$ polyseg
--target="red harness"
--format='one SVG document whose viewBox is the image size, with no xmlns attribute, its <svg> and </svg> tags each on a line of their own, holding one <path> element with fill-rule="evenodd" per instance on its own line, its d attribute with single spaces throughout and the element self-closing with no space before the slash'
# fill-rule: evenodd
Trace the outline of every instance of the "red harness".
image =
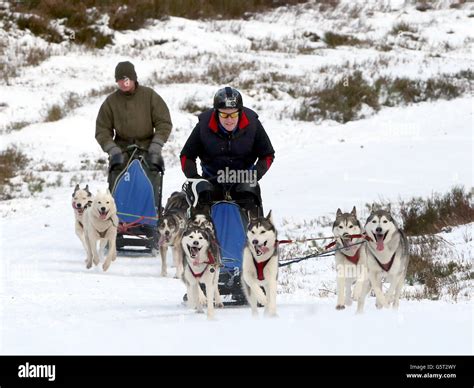
<svg viewBox="0 0 474 388">
<path fill-rule="evenodd" d="M 206 271 L 209 264 L 215 264 L 216 261 L 214 257 L 210 251 L 208 251 L 208 261 L 202 263 L 208 264 L 201 273 L 194 273 L 194 272 L 188 262 L 188 266 L 192 274 L 195 278 L 200 278 L 204 273 Z"/>
<path fill-rule="evenodd" d="M 265 261 L 261 262 L 257 262 L 253 257 L 253 261 L 257 271 L 257 277 L 259 281 L 265 280 L 264 276 L 263 271 L 265 267 L 271 259 L 273 257 L 271 257 Z"/>
<path fill-rule="evenodd" d="M 344 253 L 341 250 L 341 252 L 346 258 L 347 259 L 352 263 L 356 265 L 357 265 L 360 258 L 360 247 L 359 247 L 356 252 L 353 256 L 349 256 Z"/>
<path fill-rule="evenodd" d="M 395 251 L 391 259 L 388 263 L 382 264 L 372 252 L 370 252 L 373 257 L 382 269 L 387 272 L 391 269 L 391 267 L 393 264 L 396 253 Z"/>
</svg>

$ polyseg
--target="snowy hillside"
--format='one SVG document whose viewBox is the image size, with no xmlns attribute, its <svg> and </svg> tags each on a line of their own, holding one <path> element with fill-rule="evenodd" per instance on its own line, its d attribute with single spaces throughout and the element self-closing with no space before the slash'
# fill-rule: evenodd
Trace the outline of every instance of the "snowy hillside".
<svg viewBox="0 0 474 388">
<path fill-rule="evenodd" d="M 323 13 L 313 3 L 284 7 L 245 20 L 199 21 L 172 17 L 136 31 L 114 32 L 114 43 L 96 51 L 67 42 L 48 43 L 25 30 L 0 28 L 0 45 L 4 69 L 15 67 L 17 72 L 0 83 L 0 152 L 17 145 L 31 160 L 26 169 L 4 186 L 0 203 L 0 354 L 473 354 L 472 280 L 463 283 L 456 302 L 446 293 L 437 301 L 413 298 L 417 286 L 406 286 L 399 311 L 376 310 L 374 298 L 369 296 L 364 315 L 355 315 L 355 305 L 343 311 L 335 311 L 335 275 L 333 258 L 309 260 L 281 271 L 277 300 L 279 319 L 252 319 L 249 307 L 216 310 L 216 321 L 210 322 L 180 304 L 186 286 L 172 277 L 160 278 L 160 258 L 120 256 L 105 274 L 98 268 L 85 270 L 85 253 L 75 234 L 71 197 L 75 183 L 88 184 L 93 192 L 106 187 L 105 156 L 94 139 L 95 121 L 100 105 L 113 85 L 116 62 L 128 59 L 135 64 L 140 84 L 153 87 L 169 105 L 174 128 L 164 148 L 165 167 L 164 199 L 184 183 L 177 156 L 195 123 L 197 110 L 210 107 L 214 92 L 228 83 L 241 89 L 245 105 L 257 112 L 276 150 L 275 162 L 261 183 L 265 209 L 272 209 L 281 238 L 328 236 L 337 207 L 347 211 L 356 205 L 361 222 L 367 218 L 366 203 L 394 201 L 448 191 L 456 184 L 471 190 L 473 173 L 472 61 L 474 7 L 468 3 L 452 9 L 447 1 L 438 1 L 435 8 L 426 12 L 417 11 L 413 3 L 400 1 L 366 2 L 341 1 L 337 7 Z M 368 85 L 375 88 L 375 80 L 405 78 L 424 88 L 415 104 L 399 100 L 388 80 L 385 92 L 380 91 L 376 108 L 364 102 L 344 124 L 338 115 L 323 119 L 310 110 L 303 114 L 301 108 L 324 109 L 310 97 L 346 77 L 350 85 L 356 71 L 360 71 Z M 444 258 L 464 263 L 472 263 L 472 223 L 441 233 L 450 246 Z M 440 98 L 425 98 L 428 83 L 441 80 L 456 86 L 457 94 L 449 96 L 440 89 Z M 223 336 L 209 344 L 200 331 L 234 332 L 236 326 L 245 334 L 234 342 Z M 346 34 L 362 43 L 331 46 L 322 39 L 326 32 Z M 24 56 L 33 48 L 45 51 L 46 58 L 35 66 L 25 65 Z M 283 255 L 299 255 L 310 247 L 283 247 Z M 54 105 L 61 113 L 59 120 L 48 121 Z M 401 24 L 410 26 L 411 31 L 393 32 Z"/>
</svg>

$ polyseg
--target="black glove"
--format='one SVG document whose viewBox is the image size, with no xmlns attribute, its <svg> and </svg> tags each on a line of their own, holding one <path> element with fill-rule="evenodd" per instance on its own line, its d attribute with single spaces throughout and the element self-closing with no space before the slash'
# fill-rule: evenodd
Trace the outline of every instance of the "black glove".
<svg viewBox="0 0 474 388">
<path fill-rule="evenodd" d="M 164 162 L 161 152 L 162 147 L 159 143 L 155 142 L 152 142 L 149 147 L 148 150 L 148 160 L 151 169 L 159 170 L 163 173 L 165 169 Z"/>
<path fill-rule="evenodd" d="M 122 165 L 124 164 L 124 157 L 122 151 L 118 146 L 113 146 L 109 151 L 109 165 L 111 169 L 115 166 Z"/>
</svg>

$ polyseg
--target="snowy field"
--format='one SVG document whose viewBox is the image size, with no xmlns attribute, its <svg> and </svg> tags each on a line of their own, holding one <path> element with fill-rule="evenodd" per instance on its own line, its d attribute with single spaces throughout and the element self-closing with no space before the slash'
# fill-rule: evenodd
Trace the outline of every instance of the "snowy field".
<svg viewBox="0 0 474 388">
<path fill-rule="evenodd" d="M 306 79 L 317 84 L 321 66 L 335 69 L 349 60 L 353 66 L 370 66 L 369 71 L 420 78 L 472 68 L 472 10 L 444 8 L 422 14 L 394 0 L 391 10 L 373 10 L 372 15 L 344 22 L 344 11 L 325 19 L 316 13 L 279 9 L 247 21 L 219 22 L 190 21 L 178 18 L 157 22 L 144 30 L 115 33 L 115 44 L 99 52 L 52 44 L 53 55 L 36 67 L 21 67 L 19 76 L 0 86 L 0 152 L 15 144 L 31 158 L 30 169 L 46 182 L 42 191 L 32 194 L 20 178 L 16 198 L 0 202 L 0 354 L 420 354 L 473 354 L 473 322 L 472 291 L 457 301 L 402 300 L 399 311 L 375 309 L 375 298 L 369 297 L 364 315 L 355 315 L 355 306 L 336 312 L 334 294 L 321 295 L 320 288 L 335 286 L 332 258 L 304 262 L 284 271 L 277 299 L 278 319 L 252 318 L 248 307 L 217 309 L 215 321 L 207 321 L 205 315 L 196 314 L 180 304 L 186 286 L 174 277 L 174 267 L 166 278 L 159 277 L 161 260 L 150 256 L 128 257 L 121 254 L 105 274 L 100 268 L 85 269 L 85 254 L 75 234 L 71 196 L 75 183 L 88 184 L 93 192 L 107 187 L 104 170 L 89 167 L 104 156 L 94 138 L 96 114 L 105 96 L 86 98 L 60 121 L 42 122 L 45 109 L 53 103 L 63 104 L 70 92 L 84 96 L 113 82 L 113 70 L 118 60 L 134 61 L 140 82 L 154 88 L 168 104 L 175 127 L 164 151 L 166 166 L 164 198 L 180 188 L 185 179 L 178 165 L 178 154 L 195 123 L 196 117 L 182 108 L 188 97 L 207 107 L 221 83 L 160 83 L 160 79 L 189 69 L 185 62 L 191 59 L 196 77 L 218 58 L 223 44 L 236 60 L 256 61 L 256 68 L 238 76 L 259 78 L 266 68 L 288 74 L 305 74 Z M 258 112 L 276 151 L 276 161 L 261 183 L 265 209 L 272 209 L 281 237 L 296 237 L 301 223 L 314 225 L 305 229 L 306 237 L 329 233 L 329 229 L 311 221 L 323 217 L 332 220 L 338 207 L 348 211 L 355 205 L 363 222 L 368 214 L 364 204 L 382 200 L 394 201 L 449 191 L 454 185 L 473 186 L 473 123 L 472 96 L 381 109 L 350 123 L 296 121 L 289 113 L 300 102 L 281 91 L 277 97 L 257 88 L 244 92 L 244 104 Z M 368 48 L 341 47 L 331 49 L 314 47 L 314 54 L 249 50 L 251 39 L 292 40 L 296 44 L 308 25 L 317 33 L 338 28 L 364 39 L 384 40 L 394 22 L 402 20 L 415 24 L 426 45 L 416 50 L 398 46 L 387 54 Z M 472 260 L 472 223 L 442 235 L 467 260 Z M 10 45 L 47 45 L 44 41 L 21 31 L 9 31 Z M 147 47 L 147 40 L 166 39 L 168 44 Z M 10 130 L 11 124 L 24 121 L 31 123 L 20 130 Z M 376 65 L 381 55 L 388 61 L 386 67 Z M 211 342 L 205 332 L 220 333 Z M 62 168 L 40 168 L 60 164 Z"/>
</svg>

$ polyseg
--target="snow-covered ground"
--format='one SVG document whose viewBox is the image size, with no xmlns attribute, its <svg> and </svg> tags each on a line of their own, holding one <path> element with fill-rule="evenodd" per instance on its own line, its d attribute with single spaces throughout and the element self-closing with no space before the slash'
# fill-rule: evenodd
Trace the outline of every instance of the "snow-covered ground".
<svg viewBox="0 0 474 388">
<path fill-rule="evenodd" d="M 336 312 L 333 293 L 320 291 L 334 286 L 332 259 L 310 260 L 282 272 L 278 298 L 278 319 L 253 319 L 248 308 L 227 308 L 216 311 L 216 320 L 210 322 L 180 305 L 185 288 L 181 280 L 160 277 L 160 258 L 119 256 L 106 274 L 97 268 L 85 270 L 83 248 L 74 233 L 71 194 L 75 183 L 89 184 L 93 191 L 107 187 L 104 171 L 81 167 L 104 157 L 94 138 L 95 118 L 104 96 L 87 98 L 61 121 L 42 123 L 45 109 L 55 103 L 62 104 L 71 92 L 84 96 L 113 82 L 113 69 L 118 61 L 128 59 L 135 63 L 140 81 L 155 88 L 170 107 L 175 130 L 164 150 L 167 166 L 163 197 L 180 188 L 184 177 L 178 166 L 178 154 L 197 118 L 181 108 L 188 98 L 208 107 L 219 83 L 160 83 L 160 79 L 182 72 L 205 73 L 211 62 L 224 60 L 220 55 L 223 46 L 230 58 L 256 64 L 254 69 L 238 76 L 258 79 L 269 70 L 302 77 L 317 84 L 345 66 L 346 61 L 364 66 L 374 63 L 369 71 L 419 78 L 472 68 L 472 18 L 468 18 L 469 9 L 443 9 L 422 13 L 394 1 L 392 10 L 374 10 L 372 15 L 346 21 L 342 12 L 326 18 L 316 13 L 280 9 L 247 21 L 203 22 L 177 18 L 153 23 L 148 29 L 116 33 L 115 45 L 98 52 L 53 45 L 53 55 L 39 66 L 19 68 L 19 76 L 0 86 L 0 151 L 15 143 L 32 159 L 31 170 L 46 181 L 44 190 L 31 196 L 25 184 L 15 199 L 0 202 L 0 354 L 473 354 L 473 312 L 470 293 L 457 302 L 402 300 L 400 311 L 378 311 L 370 297 L 364 315 L 355 315 L 355 306 Z M 350 210 L 355 204 L 362 221 L 367 216 L 365 204 L 376 200 L 394 201 L 446 191 L 456 184 L 471 189 L 473 139 L 472 96 L 383 109 L 377 114 L 342 125 L 329 120 L 319 123 L 295 121 L 289 113 L 299 102 L 280 91 L 277 97 L 257 88 L 244 91 L 244 103 L 258 112 L 276 150 L 276 161 L 261 183 L 265 208 L 272 209 L 282 237 L 315 236 L 329 230 L 314 220 L 333 219 L 336 209 Z M 318 48 L 312 55 L 290 51 L 250 51 L 250 39 L 290 40 L 296 46 L 304 31 L 357 33 L 359 39 L 384 40 L 393 23 L 401 20 L 413 23 L 427 42 L 419 51 L 396 46 L 389 54 L 366 48 L 340 47 L 336 49 Z M 443 235 L 467 261 L 472 260 L 472 226 L 463 226 Z M 8 38 L 19 44 L 45 45 L 41 40 L 19 31 L 10 31 Z M 49 171 L 41 165 L 63 163 L 62 171 Z M 22 130 L 8 130 L 12 123 L 31 122 Z M 168 39 L 169 44 L 145 46 L 153 39 Z M 325 77 L 317 70 L 325 66 L 331 69 Z M 385 66 L 376 64 L 382 55 L 389 63 Z M 209 341 L 208 332 L 221 333 Z"/>
</svg>

